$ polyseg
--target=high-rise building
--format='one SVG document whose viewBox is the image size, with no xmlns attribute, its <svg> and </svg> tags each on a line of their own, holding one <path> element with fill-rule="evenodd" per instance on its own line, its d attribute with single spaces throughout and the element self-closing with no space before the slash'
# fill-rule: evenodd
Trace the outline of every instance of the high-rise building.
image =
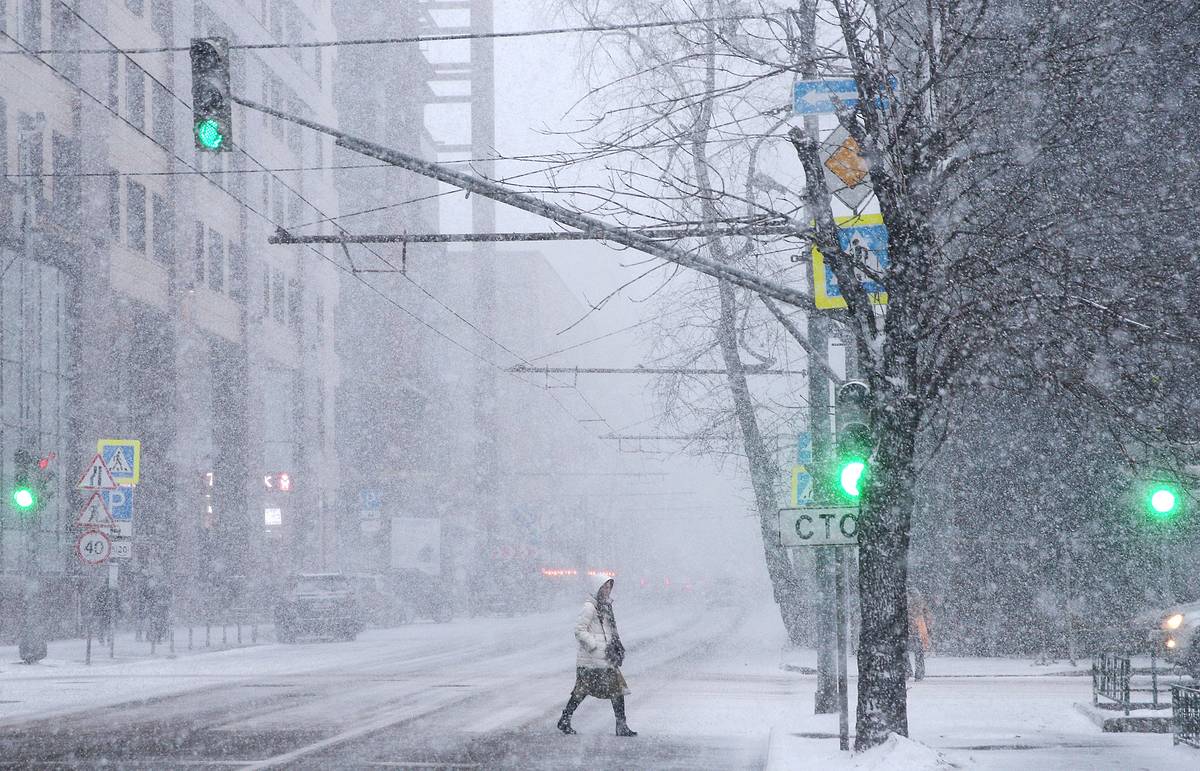
<svg viewBox="0 0 1200 771">
<path fill-rule="evenodd" d="M 9 575 L 30 571 L 97 582 L 101 571 L 80 566 L 72 554 L 72 520 L 82 501 L 73 484 L 102 437 L 140 439 L 142 476 L 134 495 L 134 555 L 122 568 L 122 591 L 153 583 L 173 586 L 177 613 L 198 612 L 205 598 L 247 596 L 286 572 L 332 568 L 336 557 L 332 512 L 339 482 L 333 397 L 340 377 L 332 327 L 339 297 L 335 253 L 322 247 L 269 246 L 274 230 L 321 222 L 338 211 L 330 138 L 259 113 L 235 107 L 233 150 L 217 154 L 198 153 L 192 140 L 187 48 L 191 37 L 219 35 L 234 44 L 326 40 L 334 38 L 329 2 L 281 0 L 236 2 L 157 0 L 63 3 L 17 0 L 0 5 L 0 30 L 24 51 L 0 57 L 0 170 L 8 174 L 0 188 L 0 480 L 8 483 L 15 448 L 56 453 L 57 489 L 37 521 L 35 545 L 29 528 L 0 517 L 0 570 Z M 333 125 L 333 49 L 284 47 L 233 52 L 233 92 Z M 182 49 L 129 56 L 116 51 L 133 47 Z M 79 47 L 112 53 L 66 53 Z M 47 579 L 45 587 L 79 584 Z"/>
</svg>

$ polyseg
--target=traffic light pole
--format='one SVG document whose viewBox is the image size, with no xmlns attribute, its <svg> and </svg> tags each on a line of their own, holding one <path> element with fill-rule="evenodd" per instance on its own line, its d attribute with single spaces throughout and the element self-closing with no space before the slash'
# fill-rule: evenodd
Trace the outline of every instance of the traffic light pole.
<svg viewBox="0 0 1200 771">
<path fill-rule="evenodd" d="M 814 556 L 815 584 L 817 591 L 817 605 L 814 616 L 817 634 L 817 683 L 814 701 L 814 714 L 831 714 L 838 709 L 835 667 L 834 588 L 833 584 L 832 553 L 837 547 L 816 547 Z M 809 426 L 812 439 L 814 472 L 813 477 L 814 500 L 819 504 L 829 503 L 828 491 L 832 462 L 832 434 L 830 416 L 829 380 L 818 367 L 809 367 L 809 395 L 810 413 Z M 821 311 L 809 310 L 807 328 L 809 341 L 818 354 L 828 356 L 828 320 Z"/>
</svg>

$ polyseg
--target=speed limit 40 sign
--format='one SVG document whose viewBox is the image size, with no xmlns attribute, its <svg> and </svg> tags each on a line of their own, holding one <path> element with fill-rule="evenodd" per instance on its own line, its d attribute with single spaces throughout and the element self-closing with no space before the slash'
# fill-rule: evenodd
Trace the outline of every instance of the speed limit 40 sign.
<svg viewBox="0 0 1200 771">
<path fill-rule="evenodd" d="M 110 558 L 112 551 L 112 543 L 108 535 L 103 532 L 95 530 L 89 530 L 79 536 L 76 543 L 76 553 L 80 560 L 86 565 L 98 565 L 104 563 Z"/>
</svg>

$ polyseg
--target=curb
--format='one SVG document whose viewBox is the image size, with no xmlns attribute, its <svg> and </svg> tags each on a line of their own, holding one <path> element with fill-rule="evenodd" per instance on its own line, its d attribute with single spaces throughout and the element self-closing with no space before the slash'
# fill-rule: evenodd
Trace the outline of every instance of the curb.
<svg viewBox="0 0 1200 771">
<path fill-rule="evenodd" d="M 1172 733 L 1172 716 L 1169 710 L 1163 716 L 1132 715 L 1126 716 L 1118 711 L 1102 709 L 1088 703 L 1075 703 L 1076 710 L 1089 719 L 1105 733 Z"/>
</svg>

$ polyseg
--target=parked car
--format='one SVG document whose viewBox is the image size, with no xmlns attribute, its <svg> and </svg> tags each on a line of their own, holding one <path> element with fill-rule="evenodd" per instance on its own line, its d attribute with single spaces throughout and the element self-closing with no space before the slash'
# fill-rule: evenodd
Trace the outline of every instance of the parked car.
<svg viewBox="0 0 1200 771">
<path fill-rule="evenodd" d="M 349 574 L 357 600 L 367 623 L 377 627 L 388 627 L 410 623 L 413 619 L 413 610 L 409 602 L 397 594 L 393 580 L 387 576 L 375 573 Z"/>
<path fill-rule="evenodd" d="M 1144 614 L 1138 617 L 1144 623 L 1148 622 L 1151 627 L 1149 634 L 1150 641 L 1161 657 L 1180 666 L 1195 678 L 1200 680 L 1200 600 L 1187 603 L 1179 604 L 1160 611 Z"/>
<path fill-rule="evenodd" d="M 449 588 L 440 576 L 432 576 L 418 570 L 399 569 L 392 572 L 391 581 L 397 600 L 407 608 L 412 618 L 427 618 L 439 623 L 446 623 L 453 619 L 453 608 Z"/>
<path fill-rule="evenodd" d="M 276 634 L 279 642 L 292 643 L 300 636 L 331 637 L 353 641 L 365 625 L 365 619 L 350 579 L 339 573 L 299 574 L 291 577 L 274 610 Z"/>
</svg>

